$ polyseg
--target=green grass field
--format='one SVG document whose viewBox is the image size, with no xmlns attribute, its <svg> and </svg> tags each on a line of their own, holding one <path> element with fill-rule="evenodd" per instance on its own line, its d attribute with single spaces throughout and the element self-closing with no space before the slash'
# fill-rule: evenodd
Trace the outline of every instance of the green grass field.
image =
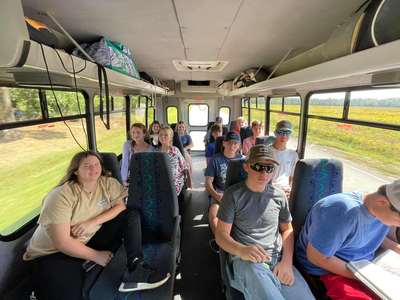
<svg viewBox="0 0 400 300">
<path fill-rule="evenodd" d="M 61 123 L 53 123 L 46 127 L 40 126 L 32 126 L 18 129 L 19 136 L 11 139 L 0 139 L 1 150 L 0 155 L 0 199 L 2 208 L 0 214 L 0 229 L 3 235 L 12 232 L 18 225 L 4 231 L 9 226 L 32 211 L 39 207 L 43 198 L 59 181 L 64 174 L 73 155 L 81 150 L 75 143 L 65 125 Z M 360 126 L 344 127 L 342 123 L 337 123 L 314 120 L 310 120 L 308 131 L 307 142 L 327 147 L 339 153 L 350 160 L 366 164 L 386 175 L 395 176 L 400 176 L 400 132 L 370 128 Z M 99 151 L 121 153 L 123 144 L 126 139 L 125 124 L 125 118 L 122 113 L 111 115 L 111 130 L 107 131 L 97 116 L 96 123 L 97 142 Z M 350 111 L 352 118 L 365 120 L 368 115 L 375 121 L 393 123 L 399 123 L 400 108 L 381 108 L 353 107 Z M 271 113 L 271 124 L 276 124 L 279 120 L 288 119 L 293 122 L 293 137 L 297 138 L 300 118 L 283 114 Z M 79 142 L 86 148 L 86 144 L 80 121 L 68 121 Z M 328 113 L 341 108 L 337 107 L 321 107 L 313 107 L 315 113 Z M 132 122 L 140 122 L 144 120 L 143 110 L 132 113 Z M 255 118 L 264 119 L 264 111 L 258 111 L 252 110 Z"/>
</svg>

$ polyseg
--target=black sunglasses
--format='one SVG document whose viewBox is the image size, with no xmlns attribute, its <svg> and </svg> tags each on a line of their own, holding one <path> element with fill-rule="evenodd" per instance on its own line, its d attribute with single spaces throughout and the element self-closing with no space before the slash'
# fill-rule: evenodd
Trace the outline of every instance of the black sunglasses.
<svg viewBox="0 0 400 300">
<path fill-rule="evenodd" d="M 250 166 L 251 169 L 257 172 L 263 172 L 264 170 L 268 173 L 271 173 L 275 171 L 275 165 L 263 165 L 256 163 L 252 164 Z"/>
</svg>

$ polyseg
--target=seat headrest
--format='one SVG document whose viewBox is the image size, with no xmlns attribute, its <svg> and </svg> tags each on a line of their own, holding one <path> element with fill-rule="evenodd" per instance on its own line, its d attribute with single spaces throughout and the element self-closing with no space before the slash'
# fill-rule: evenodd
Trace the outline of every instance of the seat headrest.
<svg viewBox="0 0 400 300">
<path fill-rule="evenodd" d="M 122 180 L 119 163 L 118 164 L 118 159 L 115 153 L 109 152 L 102 152 L 104 153 L 99 153 L 103 160 L 103 162 L 105 169 L 111 172 L 113 177 L 119 181 L 122 185 Z"/>
<path fill-rule="evenodd" d="M 246 171 L 245 171 L 243 167 L 243 163 L 245 162 L 245 159 L 233 159 L 229 161 L 228 166 L 225 184 L 225 189 L 226 189 L 230 186 L 239 182 L 247 179 L 248 175 Z"/>
<path fill-rule="evenodd" d="M 213 155 L 217 154 L 221 152 L 222 141 L 224 140 L 224 135 L 217 137 L 216 141 L 215 142 L 214 150 Z"/>
<path fill-rule="evenodd" d="M 249 137 L 253 136 L 253 132 L 251 130 L 251 125 L 247 125 L 249 126 L 244 126 L 240 128 L 240 135 L 242 146 L 243 144 L 244 139 L 248 138 Z"/>
</svg>

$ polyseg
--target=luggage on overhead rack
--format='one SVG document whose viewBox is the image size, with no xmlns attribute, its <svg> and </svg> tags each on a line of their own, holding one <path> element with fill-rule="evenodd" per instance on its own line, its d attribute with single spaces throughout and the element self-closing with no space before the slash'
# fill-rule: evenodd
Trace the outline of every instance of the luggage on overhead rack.
<svg viewBox="0 0 400 300">
<path fill-rule="evenodd" d="M 324 60 L 327 61 L 370 48 L 396 40 L 400 39 L 400 1 L 396 0 L 371 0 L 366 2 L 354 13 L 346 19 L 334 32 L 324 46 L 323 51 Z"/>
<path fill-rule="evenodd" d="M 233 80 L 224 80 L 218 87 L 218 92 L 223 96 L 228 96 L 231 91 L 232 91 L 233 85 Z"/>
<path fill-rule="evenodd" d="M 244 71 L 237 77 L 233 80 L 233 90 L 235 90 L 243 87 L 247 87 L 253 84 L 263 81 L 267 79 L 268 75 L 266 71 L 262 69 L 252 68 L 244 70 Z"/>
<path fill-rule="evenodd" d="M 102 38 L 100 41 L 91 45 L 87 43 L 80 45 L 94 61 L 108 68 L 138 79 L 140 79 L 139 72 L 135 63 L 130 57 L 130 50 L 126 47 L 121 44 L 114 44 L 109 41 L 105 38 Z M 82 58 L 85 59 L 85 58 L 77 48 L 73 52 L 73 54 Z"/>
<path fill-rule="evenodd" d="M 44 24 L 35 20 L 29 18 L 25 16 L 25 19 L 29 34 L 30 39 L 42 44 L 55 48 L 58 48 L 59 41 L 55 34 Z"/>
</svg>

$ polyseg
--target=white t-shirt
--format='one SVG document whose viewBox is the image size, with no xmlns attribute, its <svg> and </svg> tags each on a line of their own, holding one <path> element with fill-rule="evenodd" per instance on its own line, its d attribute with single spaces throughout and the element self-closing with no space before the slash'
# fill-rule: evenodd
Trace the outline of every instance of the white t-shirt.
<svg viewBox="0 0 400 300">
<path fill-rule="evenodd" d="M 296 163 L 299 159 L 298 153 L 295 151 L 290 149 L 286 149 L 282 151 L 276 150 L 272 145 L 268 147 L 275 152 L 277 160 L 279 164 L 276 169 L 273 175 L 272 180 L 272 184 L 277 187 L 284 188 L 290 188 L 289 181 L 289 176 L 293 176 Z"/>
</svg>

